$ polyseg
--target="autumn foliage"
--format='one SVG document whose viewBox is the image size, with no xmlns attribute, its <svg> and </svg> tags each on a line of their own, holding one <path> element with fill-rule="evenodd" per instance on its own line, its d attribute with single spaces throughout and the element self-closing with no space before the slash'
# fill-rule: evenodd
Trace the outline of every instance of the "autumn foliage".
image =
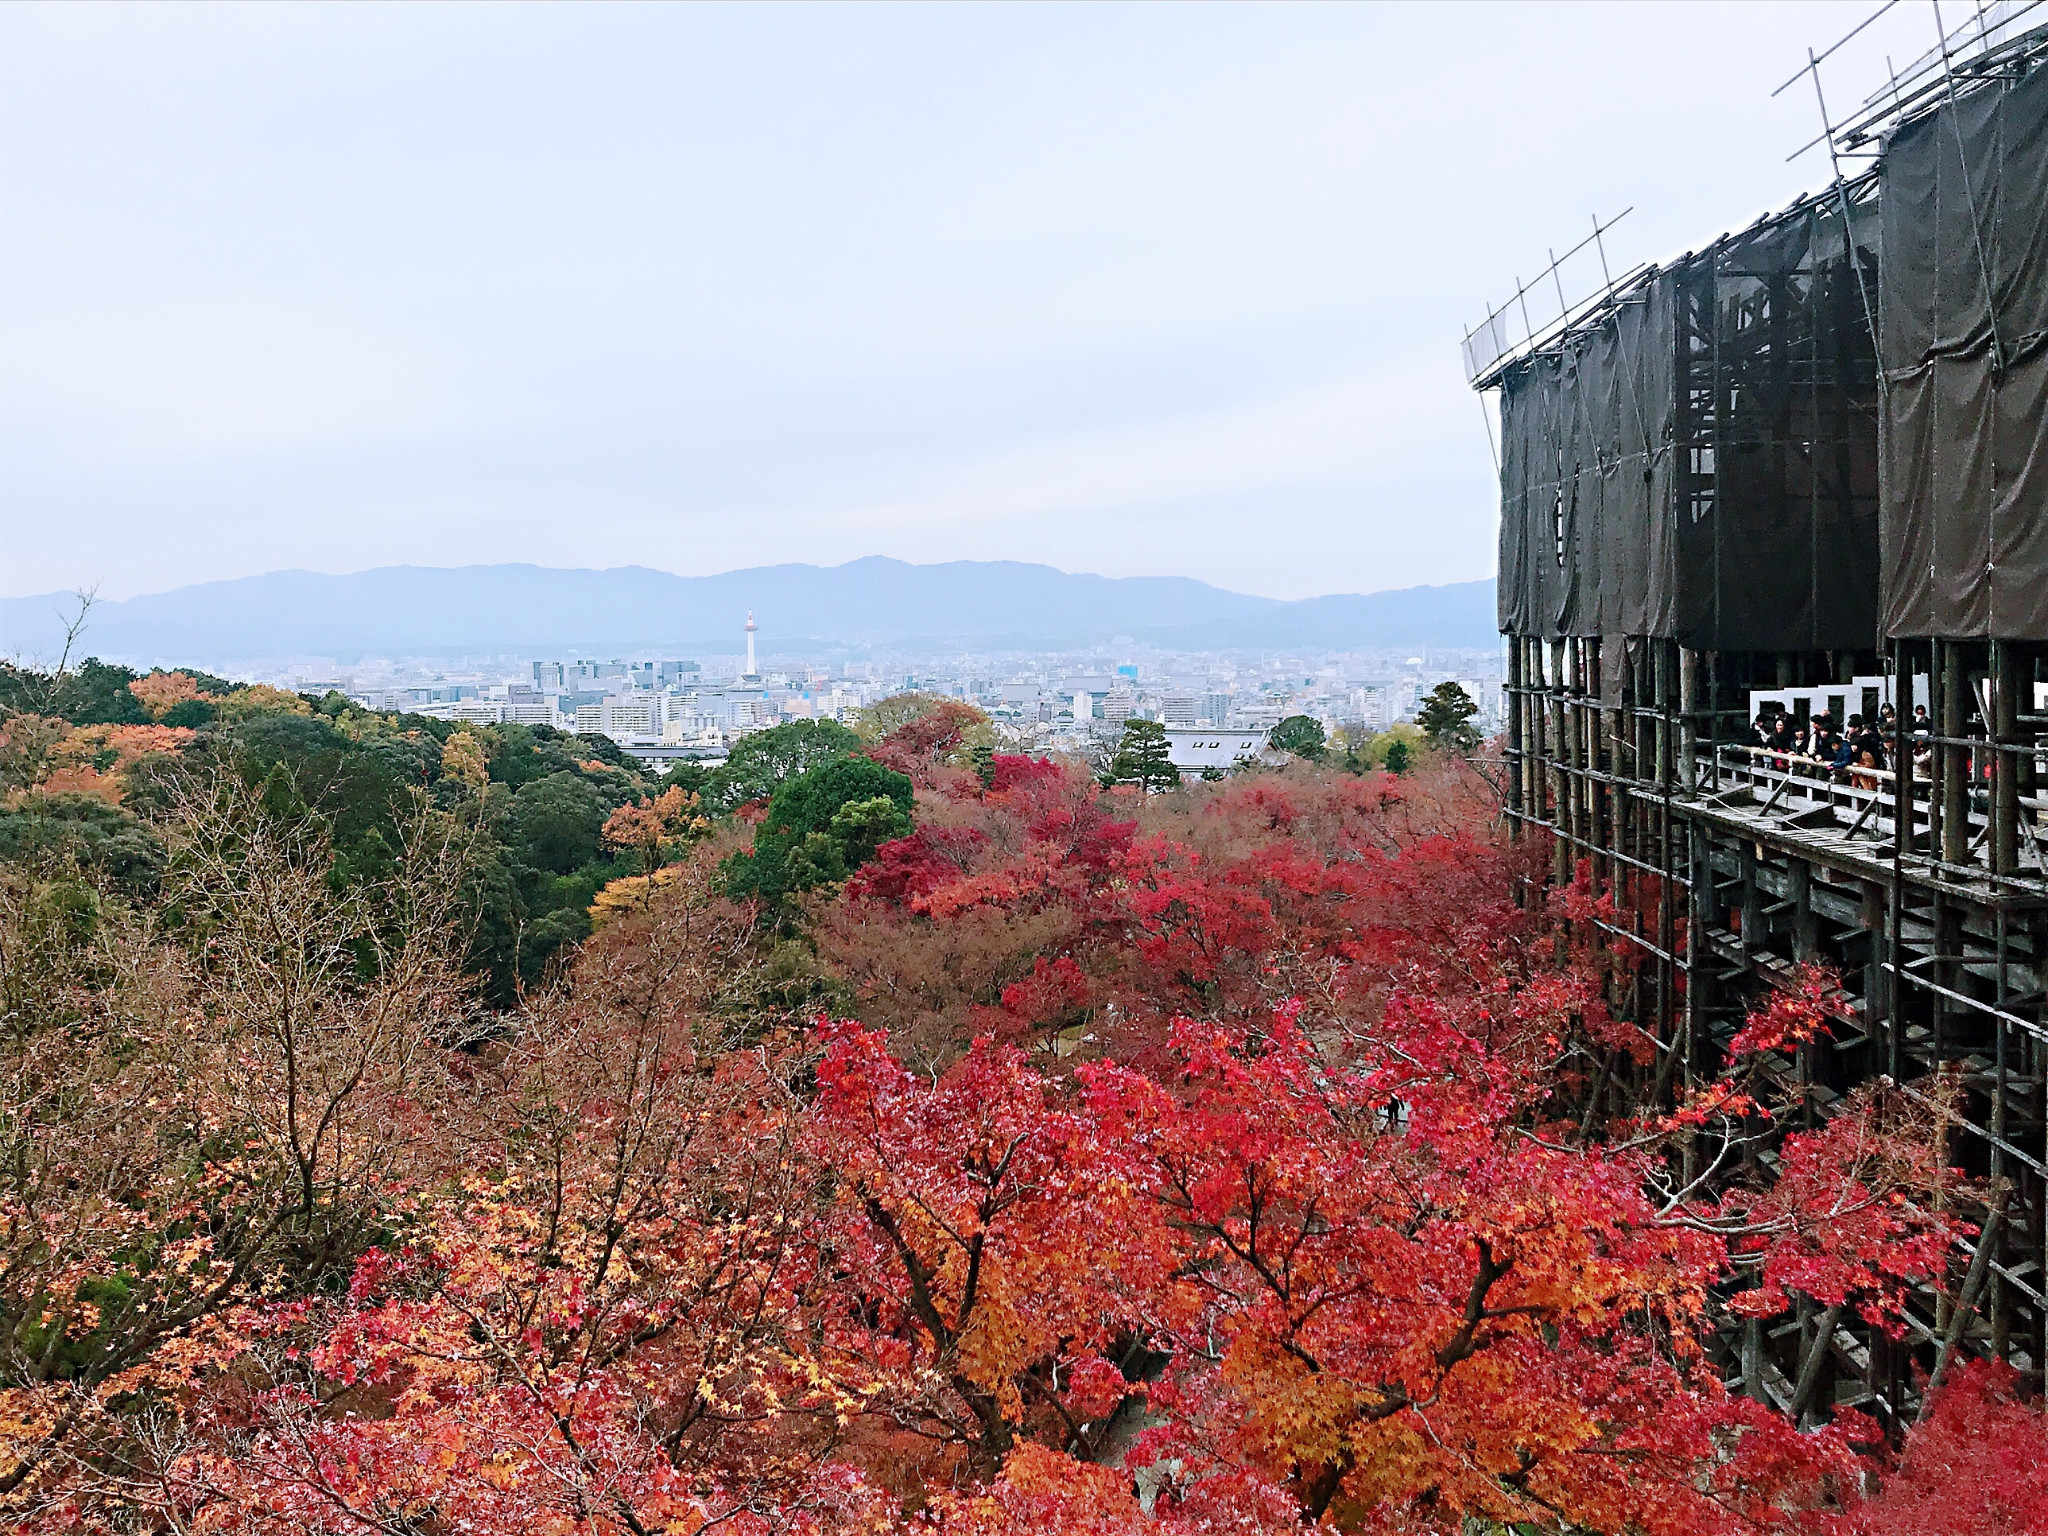
<svg viewBox="0 0 2048 1536">
<path fill-rule="evenodd" d="M 2048 1424 L 2037 1397 L 2029 1402 L 2010 1366 L 1975 1361 L 1958 1371 L 1908 1436 L 1902 1455 L 1876 1497 L 1854 1509 L 1838 1528 L 1847 1536 L 1991 1536 L 2048 1531 L 2048 1490 L 2040 1471 L 2048 1462 Z"/>
<path fill-rule="evenodd" d="M 491 780 L 482 744 L 455 736 L 440 760 L 469 798 L 418 802 L 377 874 L 342 880 L 325 826 L 267 782 L 195 777 L 156 815 L 169 854 L 154 905 L 0 865 L 0 980 L 6 1001 L 0 1307 L 0 1506 L 18 1529 L 306 1532 L 1158 1533 L 1532 1530 L 1664 1534 L 2036 1530 L 2042 1421 L 2009 1374 L 1963 1367 L 1899 1449 L 1853 1408 L 1800 1425 L 1729 1391 L 1712 1343 L 1717 1320 L 1835 1306 L 1896 1329 L 1906 1286 L 1942 1278 L 1960 1224 L 1938 1116 L 1880 1085 L 1807 1125 L 1774 1067 L 1827 1030 L 1831 990 L 1817 974 L 1755 1014 L 1717 1082 L 1676 1088 L 1626 1006 L 1633 961 L 1581 921 L 1586 892 L 1540 894 L 1478 768 L 1446 758 L 1407 778 L 1298 765 L 1158 795 L 1103 789 L 1077 764 L 981 751 L 958 709 L 882 720 L 862 751 L 915 784 L 915 806 L 769 903 L 732 878 L 768 817 L 710 819 L 684 788 L 619 798 L 600 835 L 641 869 L 599 895 L 597 932 L 507 1008 L 483 1008 L 461 967 Z M 1775 1174 L 1688 1172 L 1770 1134 Z M 1935 1496 L 1959 1470 L 1969 1498 Z"/>
</svg>

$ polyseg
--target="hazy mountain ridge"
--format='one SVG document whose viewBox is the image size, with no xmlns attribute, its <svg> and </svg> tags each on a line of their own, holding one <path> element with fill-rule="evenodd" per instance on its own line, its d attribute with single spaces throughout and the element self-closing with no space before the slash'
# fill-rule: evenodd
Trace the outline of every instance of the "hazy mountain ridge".
<svg viewBox="0 0 2048 1536">
<path fill-rule="evenodd" d="M 1241 594 L 1181 577 L 1107 578 L 1021 562 L 957 562 L 923 565 L 870 556 L 832 568 L 792 563 L 690 578 L 634 565 L 597 571 L 510 564 L 446 568 L 395 566 L 336 576 L 295 570 L 196 585 L 94 606 L 80 643 L 83 653 L 135 664 L 266 656 L 656 649 L 729 653 L 738 650 L 746 612 L 756 615 L 763 654 L 825 646 L 1014 649 L 1081 647 L 1125 636 L 1188 648 L 1486 646 L 1495 642 L 1493 580 L 1286 601 Z M 52 657 L 63 641 L 59 613 L 75 605 L 62 593 L 0 600 L 0 652 L 29 659 Z"/>
</svg>

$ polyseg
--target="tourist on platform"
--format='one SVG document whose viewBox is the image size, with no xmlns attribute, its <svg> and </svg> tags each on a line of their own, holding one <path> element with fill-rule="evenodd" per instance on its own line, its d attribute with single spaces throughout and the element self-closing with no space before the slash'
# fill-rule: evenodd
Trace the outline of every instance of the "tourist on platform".
<svg viewBox="0 0 2048 1536">
<path fill-rule="evenodd" d="M 1839 738 L 1834 730 L 1831 717 L 1826 712 L 1813 717 L 1809 722 L 1804 742 L 1804 755 L 1819 762 L 1832 766 L 1839 744 Z"/>
<path fill-rule="evenodd" d="M 1772 751 L 1778 755 L 1773 758 L 1771 766 L 1780 771 L 1787 769 L 1789 758 L 1800 750 L 1791 719 L 1781 712 L 1773 721 L 1768 744 Z"/>
<path fill-rule="evenodd" d="M 1828 753 L 1827 760 L 1833 770 L 1842 770 L 1857 762 L 1861 739 L 1865 733 L 1864 717 L 1860 714 L 1850 716 L 1848 730 L 1842 734 L 1829 733 L 1827 740 L 1833 750 Z"/>
</svg>

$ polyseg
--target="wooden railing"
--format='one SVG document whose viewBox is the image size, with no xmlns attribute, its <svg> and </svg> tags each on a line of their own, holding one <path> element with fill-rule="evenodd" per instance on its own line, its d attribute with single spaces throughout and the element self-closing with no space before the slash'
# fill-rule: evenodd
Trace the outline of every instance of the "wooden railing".
<svg viewBox="0 0 2048 1536">
<path fill-rule="evenodd" d="M 1835 767 L 1821 760 L 1781 750 L 1741 744 L 1722 744 L 1698 753 L 1697 768 L 1701 792 L 1714 795 L 1745 786 L 1758 798 L 1757 810 L 1788 818 L 1827 808 L 1831 817 L 1828 827 L 1847 836 L 1889 844 L 1895 835 L 1900 777 L 1894 770 L 1865 767 Z M 2048 880 L 2048 794 L 2020 796 L 2018 879 L 2032 886 Z M 1947 868 L 1980 876 L 1989 872 L 1986 848 L 1991 825 L 1988 794 L 1974 786 L 1965 804 L 1967 861 Z M 1915 837 L 1915 858 L 1930 863 L 1941 863 L 1928 848 L 1930 778 L 1923 770 L 1912 775 L 1911 824 Z"/>
</svg>

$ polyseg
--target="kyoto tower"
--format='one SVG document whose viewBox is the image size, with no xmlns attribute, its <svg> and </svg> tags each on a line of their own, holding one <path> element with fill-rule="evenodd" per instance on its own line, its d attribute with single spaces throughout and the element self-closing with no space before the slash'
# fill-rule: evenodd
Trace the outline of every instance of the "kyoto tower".
<svg viewBox="0 0 2048 1536">
<path fill-rule="evenodd" d="M 755 653 L 755 635 L 757 628 L 752 612 L 749 610 L 745 627 L 746 641 L 746 657 L 745 676 L 752 678 L 758 676 Z"/>
</svg>

